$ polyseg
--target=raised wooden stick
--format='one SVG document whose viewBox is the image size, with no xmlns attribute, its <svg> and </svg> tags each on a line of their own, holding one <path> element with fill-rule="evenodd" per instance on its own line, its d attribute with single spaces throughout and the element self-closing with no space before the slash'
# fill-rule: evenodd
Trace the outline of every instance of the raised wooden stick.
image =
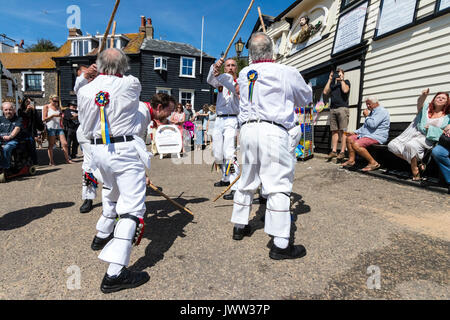
<svg viewBox="0 0 450 320">
<path fill-rule="evenodd" d="M 262 15 L 259 5 L 258 8 L 258 12 L 261 25 L 264 33 L 266 33 L 266 30 Z"/>
<path fill-rule="evenodd" d="M 217 200 L 229 190 L 240 178 L 241 176 L 241 172 L 236 179 L 219 195 L 212 201 L 215 202 Z"/>
<path fill-rule="evenodd" d="M 223 57 L 221 58 L 225 59 L 226 58 L 229 51 L 234 41 L 242 26 L 249 12 L 253 5 L 254 1 L 255 0 L 252 0 L 241 22 L 233 37 L 228 46 L 225 52 Z"/>
<path fill-rule="evenodd" d="M 113 26 L 112 32 L 111 35 L 110 44 L 110 48 L 114 48 L 114 38 L 116 29 L 116 25 L 117 25 L 116 21 L 114 21 Z"/>
<path fill-rule="evenodd" d="M 184 207 L 175 201 L 170 198 L 162 192 L 155 186 L 151 183 L 149 185 L 152 190 L 153 190 L 165 198 L 174 205 L 179 208 L 187 212 L 193 216 L 193 214 L 190 210 L 185 207 Z"/>
<path fill-rule="evenodd" d="M 101 43 L 98 51 L 98 55 L 103 51 L 106 45 L 107 38 L 113 21 L 118 7 L 120 3 L 120 0 L 116 0 L 116 2 L 112 13 L 105 32 Z"/>
</svg>

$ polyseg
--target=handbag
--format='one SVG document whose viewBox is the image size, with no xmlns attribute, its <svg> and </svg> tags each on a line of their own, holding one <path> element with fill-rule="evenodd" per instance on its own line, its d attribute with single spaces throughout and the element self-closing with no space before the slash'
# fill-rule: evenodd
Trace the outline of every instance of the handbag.
<svg viewBox="0 0 450 320">
<path fill-rule="evenodd" d="M 450 150 L 450 137 L 449 137 L 443 133 L 440 137 L 438 143 L 440 145 L 444 147 L 449 150 Z"/>
</svg>

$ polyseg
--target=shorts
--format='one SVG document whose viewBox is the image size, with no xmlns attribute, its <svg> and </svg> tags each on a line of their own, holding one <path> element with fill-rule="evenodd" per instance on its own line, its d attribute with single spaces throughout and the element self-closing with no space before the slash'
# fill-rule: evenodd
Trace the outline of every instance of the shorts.
<svg viewBox="0 0 450 320">
<path fill-rule="evenodd" d="M 378 144 L 380 143 L 376 140 L 368 137 L 364 137 L 358 138 L 358 136 L 356 135 L 350 135 L 352 136 L 347 136 L 347 140 L 348 139 L 351 141 L 355 141 L 361 147 L 366 148 L 370 146 L 371 145 Z"/>
<path fill-rule="evenodd" d="M 62 129 L 47 129 L 48 134 L 49 138 L 51 136 L 55 136 L 64 135 L 64 130 Z"/>
<path fill-rule="evenodd" d="M 330 130 L 333 131 L 339 131 L 337 130 L 347 131 L 348 124 L 349 122 L 349 109 L 346 107 L 338 107 L 340 108 L 332 109 L 330 111 Z"/>
</svg>

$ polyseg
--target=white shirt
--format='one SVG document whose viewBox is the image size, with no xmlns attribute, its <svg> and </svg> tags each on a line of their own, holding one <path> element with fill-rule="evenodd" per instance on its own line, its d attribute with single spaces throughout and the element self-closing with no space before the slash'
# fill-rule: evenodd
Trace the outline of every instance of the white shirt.
<svg viewBox="0 0 450 320">
<path fill-rule="evenodd" d="M 75 94 L 78 94 L 79 89 L 85 85 L 89 83 L 89 80 L 84 77 L 85 73 L 82 73 L 81 75 L 76 78 L 75 87 L 74 85 L 74 90 Z"/>
<path fill-rule="evenodd" d="M 139 103 L 138 114 L 137 116 L 141 119 L 139 121 L 140 123 L 138 132 L 138 136 L 143 137 L 144 137 L 146 130 L 152 121 L 150 108 L 149 110 L 146 103 L 140 101 Z"/>
<path fill-rule="evenodd" d="M 216 111 L 217 115 L 237 115 L 239 112 L 239 98 L 236 92 L 235 85 L 237 83 L 230 74 L 222 74 L 217 77 L 214 76 L 214 64 L 212 64 L 207 78 L 207 82 L 212 86 L 218 89 L 222 87 L 222 92 L 219 91 L 218 93 L 216 105 Z"/>
<path fill-rule="evenodd" d="M 240 87 L 240 111 L 238 119 L 241 125 L 248 120 L 261 120 L 272 121 L 283 126 L 288 130 L 295 126 L 296 117 L 295 116 L 294 107 L 307 106 L 312 100 L 312 91 L 311 87 L 307 85 L 300 73 L 294 67 L 268 62 L 250 64 L 239 73 L 238 83 Z M 248 73 L 253 70 L 257 72 L 257 79 L 255 82 L 253 90 L 252 101 L 249 100 L 249 84 Z"/>
<path fill-rule="evenodd" d="M 132 75 L 120 77 L 109 75 L 98 75 L 95 79 L 78 90 L 77 97 L 78 101 L 79 119 L 83 134 L 89 139 L 102 137 L 101 136 L 100 108 L 96 105 L 95 101 L 97 94 L 101 91 L 109 93 L 109 104 L 104 108 L 109 129 L 110 136 L 114 137 L 128 135 L 137 135 L 140 129 L 140 117 L 136 116 L 139 106 L 139 98 L 141 90 L 141 85 L 138 79 Z"/>
</svg>

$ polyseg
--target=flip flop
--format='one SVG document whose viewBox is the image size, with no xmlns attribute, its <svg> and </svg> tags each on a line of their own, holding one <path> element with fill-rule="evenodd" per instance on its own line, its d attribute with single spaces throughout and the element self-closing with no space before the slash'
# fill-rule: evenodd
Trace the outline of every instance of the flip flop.
<svg viewBox="0 0 450 320">
<path fill-rule="evenodd" d="M 377 163 L 376 165 L 368 165 L 364 168 L 362 170 L 363 172 L 367 172 L 376 170 L 380 168 L 380 164 Z"/>
</svg>

